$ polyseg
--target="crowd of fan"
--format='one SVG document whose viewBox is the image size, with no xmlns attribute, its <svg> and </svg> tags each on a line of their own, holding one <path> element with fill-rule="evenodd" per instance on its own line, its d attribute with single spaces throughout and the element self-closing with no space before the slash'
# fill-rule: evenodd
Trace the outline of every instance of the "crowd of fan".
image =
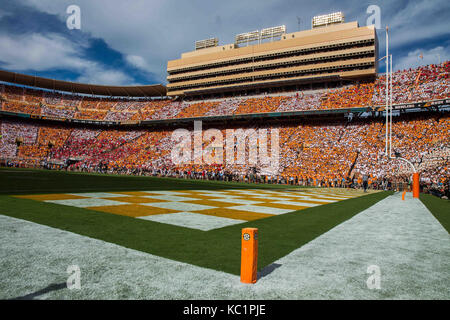
<svg viewBox="0 0 450 320">
<path fill-rule="evenodd" d="M 288 97 L 281 96 L 269 97 L 259 98 L 250 98 L 241 102 L 238 107 L 233 114 L 245 114 L 260 113 L 273 112 L 277 110 L 280 105 L 288 99 Z"/>
<path fill-rule="evenodd" d="M 6 120 L 2 120 L 0 123 L 1 128 L 0 132 L 1 136 L 0 141 L 0 157 L 9 158 L 13 158 L 17 157 L 17 144 L 24 144 L 31 145 L 36 143 L 39 128 L 37 125 L 29 124 L 25 124 L 21 122 L 12 121 Z"/>
<path fill-rule="evenodd" d="M 450 70 L 450 60 L 438 65 L 433 64 L 416 68 L 412 68 L 398 71 L 393 73 L 392 82 L 392 97 L 393 103 L 404 103 L 448 98 L 450 94 L 450 80 L 449 76 Z M 386 80 L 385 75 L 381 75 L 376 79 L 372 102 L 375 105 L 384 105 L 386 97 Z"/>
<path fill-rule="evenodd" d="M 23 113 L 28 114 L 37 115 L 41 114 L 41 109 L 39 104 L 22 102 L 11 100 L 7 100 L 2 103 L 2 110 L 19 113 Z"/>
<path fill-rule="evenodd" d="M 136 113 L 137 112 L 129 112 L 121 111 L 123 112 L 112 111 L 108 111 L 106 115 L 103 119 L 103 120 L 108 121 L 123 121 L 131 119 Z"/>
<path fill-rule="evenodd" d="M 276 111 L 278 112 L 291 111 L 300 111 L 311 110 L 316 109 L 316 106 L 321 105 L 322 100 L 323 92 L 322 90 L 311 93 L 310 92 L 306 93 L 302 93 L 298 94 L 298 93 L 294 96 L 282 102 Z"/>
<path fill-rule="evenodd" d="M 177 118 L 190 118 L 203 116 L 207 113 L 212 109 L 216 107 L 219 103 L 217 102 L 201 102 L 199 103 L 193 103 L 189 105 L 183 105 L 176 117 Z"/>
<path fill-rule="evenodd" d="M 220 116 L 234 114 L 236 109 L 239 107 L 239 103 L 241 102 L 241 99 L 235 98 L 231 98 L 233 99 L 226 99 L 216 104 L 209 110 L 205 113 L 204 112 L 204 116 Z"/>
<path fill-rule="evenodd" d="M 299 92 L 288 96 L 267 96 L 231 98 L 214 101 L 187 102 L 170 100 L 146 100 L 110 99 L 57 93 L 7 85 L 0 85 L 0 93 L 3 99 L 2 110 L 24 113 L 50 115 L 89 120 L 110 120 L 114 121 L 135 120 L 153 120 L 221 115 L 245 114 L 271 112 L 317 110 L 375 106 L 385 104 L 385 76 L 382 74 L 373 81 L 358 83 L 337 88 L 321 89 Z M 430 65 L 394 72 L 392 81 L 393 87 L 392 98 L 394 103 L 400 103 L 435 100 L 450 97 L 450 81 L 449 77 L 450 60 L 438 65 Z"/>
<path fill-rule="evenodd" d="M 250 124 L 244 129 L 267 129 L 269 155 L 271 143 L 271 132 L 275 129 L 279 129 L 279 171 L 266 170 L 260 161 L 255 164 L 248 164 L 249 149 L 246 143 L 246 163 L 238 164 L 227 161 L 225 149 L 222 149 L 223 164 L 197 164 L 193 163 L 173 164 L 171 153 L 176 143 L 172 138 L 172 130 L 125 130 L 78 128 L 70 128 L 59 126 L 47 126 L 9 120 L 2 120 L 0 150 L 2 158 L 19 159 L 32 159 L 61 162 L 71 159 L 75 162 L 66 167 L 67 170 L 84 171 L 88 172 L 101 170 L 113 173 L 158 175 L 207 179 L 219 179 L 260 182 L 290 183 L 304 185 L 331 186 L 359 186 L 363 175 L 369 175 L 369 185 L 374 188 L 386 188 L 388 183 L 407 183 L 412 171 L 408 164 L 398 160 L 388 160 L 384 153 L 384 121 L 375 119 L 368 119 L 342 123 L 304 123 L 297 125 L 281 125 L 277 127 L 255 127 Z M 393 123 L 393 135 L 392 156 L 400 156 L 409 160 L 418 168 L 421 174 L 422 183 L 435 192 L 442 192 L 450 175 L 449 161 L 450 157 L 450 117 L 446 115 L 437 116 L 432 114 L 418 116 L 402 116 Z M 211 156 L 216 154 L 215 144 L 210 141 L 203 141 L 202 149 L 212 151 Z M 236 139 L 233 151 L 237 151 L 239 139 Z M 225 127 L 219 130 L 226 137 Z M 196 159 L 194 152 L 191 159 Z"/>
<path fill-rule="evenodd" d="M 51 107 L 53 106 L 43 104 L 41 107 L 41 113 L 43 116 L 52 117 L 64 118 L 68 119 L 69 118 L 73 118 L 75 113 L 75 109 L 74 108 L 70 108 L 58 106 Z"/>
</svg>

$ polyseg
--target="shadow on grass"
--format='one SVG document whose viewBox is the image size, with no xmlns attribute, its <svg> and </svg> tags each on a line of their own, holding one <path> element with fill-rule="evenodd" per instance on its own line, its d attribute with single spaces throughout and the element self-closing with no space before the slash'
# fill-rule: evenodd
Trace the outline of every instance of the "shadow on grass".
<svg viewBox="0 0 450 320">
<path fill-rule="evenodd" d="M 62 289 L 67 288 L 67 284 L 64 282 L 65 283 L 53 284 L 52 284 L 43 289 L 40 290 L 26 295 L 10 299 L 11 300 L 32 300 L 37 297 L 53 291 L 61 290 Z"/>
<path fill-rule="evenodd" d="M 277 263 L 273 263 L 265 267 L 260 271 L 257 274 L 257 279 L 260 279 L 268 275 L 278 268 L 282 266 L 282 265 Z"/>
</svg>

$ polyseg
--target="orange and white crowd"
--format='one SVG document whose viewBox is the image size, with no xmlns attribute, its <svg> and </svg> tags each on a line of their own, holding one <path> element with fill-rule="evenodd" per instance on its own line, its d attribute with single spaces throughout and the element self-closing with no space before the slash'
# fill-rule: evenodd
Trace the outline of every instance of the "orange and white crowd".
<svg viewBox="0 0 450 320">
<path fill-rule="evenodd" d="M 305 91 L 300 91 L 290 95 L 243 97 L 226 98 L 212 101 L 207 100 L 194 102 L 176 101 L 168 99 L 146 99 L 104 98 L 61 93 L 0 84 L 0 92 L 2 103 L 2 110 L 37 115 L 52 115 L 78 119 L 122 121 L 127 120 L 154 120 L 208 116 L 215 116 L 272 112 L 316 110 L 324 110 L 357 107 L 384 106 L 385 102 L 385 74 L 380 74 L 375 80 L 352 84 L 336 88 L 327 88 Z M 401 103 L 425 101 L 448 98 L 450 94 L 450 60 L 438 65 L 430 65 L 394 72 L 392 81 L 393 87 L 392 98 L 394 103 Z"/>
<path fill-rule="evenodd" d="M 256 166 L 255 173 L 276 179 L 289 179 L 294 178 L 298 181 L 312 181 L 316 183 L 328 185 L 352 177 L 359 177 L 367 173 L 374 182 L 385 178 L 406 177 L 413 173 L 408 164 L 399 160 L 388 160 L 384 152 L 385 140 L 384 119 L 374 118 L 373 119 L 355 120 L 349 123 L 313 123 L 303 122 L 296 125 L 283 125 L 267 127 L 257 127 L 250 123 L 244 129 L 268 129 L 268 150 L 270 150 L 270 130 L 279 129 L 280 162 L 278 172 L 264 172 L 260 163 L 250 165 L 248 159 L 248 143 L 246 147 L 246 163 L 240 165 L 227 163 L 225 152 L 223 164 L 199 165 L 191 163 L 176 165 L 172 162 L 171 153 L 176 142 L 172 140 L 172 130 L 150 129 L 121 130 L 113 129 L 69 128 L 63 126 L 30 124 L 16 120 L 2 120 L 1 125 L 0 151 L 3 158 L 29 158 L 43 160 L 61 160 L 74 159 L 78 162 L 72 165 L 68 170 L 94 170 L 99 163 L 105 164 L 112 172 L 116 171 L 132 173 L 136 171 L 157 172 L 226 172 L 240 176 L 245 176 Z M 423 115 L 415 115 L 401 116 L 394 119 L 392 131 L 392 154 L 409 160 L 421 171 L 422 178 L 433 183 L 443 183 L 450 175 L 449 161 L 450 157 L 450 116 L 446 114 L 439 116 L 427 113 Z M 204 141 L 202 148 L 207 149 L 211 141 Z M 220 129 L 224 138 L 226 126 Z"/>
</svg>

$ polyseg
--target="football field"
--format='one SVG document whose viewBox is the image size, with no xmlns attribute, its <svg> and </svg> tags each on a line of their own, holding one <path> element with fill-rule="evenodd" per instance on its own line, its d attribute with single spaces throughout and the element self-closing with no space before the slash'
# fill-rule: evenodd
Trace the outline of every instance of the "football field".
<svg viewBox="0 0 450 320">
<path fill-rule="evenodd" d="M 447 210 L 448 202 L 426 196 L 414 200 L 409 193 L 405 201 L 401 200 L 401 194 L 383 191 L 364 193 L 360 190 L 347 189 L 305 188 L 283 185 L 265 185 L 170 179 L 164 178 L 83 174 L 1 168 L 0 200 L 2 283 L 0 287 L 0 298 L 47 299 L 332 299 L 388 299 L 405 298 L 449 299 L 450 242 Z M 239 282 L 240 264 L 240 234 L 243 227 L 256 227 L 259 231 L 258 282 L 254 285 L 245 285 Z M 68 290 L 65 284 L 68 266 L 77 265 L 82 275 L 81 290 Z M 366 282 L 370 275 L 367 268 L 374 265 L 381 269 L 382 285 L 379 289 L 369 289 Z"/>
</svg>

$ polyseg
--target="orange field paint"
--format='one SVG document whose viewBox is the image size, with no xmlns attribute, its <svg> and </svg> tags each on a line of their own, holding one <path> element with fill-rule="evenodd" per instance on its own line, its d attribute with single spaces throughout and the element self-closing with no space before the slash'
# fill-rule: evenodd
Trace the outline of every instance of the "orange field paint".
<svg viewBox="0 0 450 320">
<path fill-rule="evenodd" d="M 257 268 L 258 246 L 258 228 L 243 228 L 241 236 L 241 282 L 246 283 L 256 283 L 257 279 Z"/>
<path fill-rule="evenodd" d="M 412 183 L 413 198 L 419 198 L 420 188 L 419 175 L 420 174 L 416 172 L 414 173 L 413 174 L 413 185 Z"/>
</svg>

